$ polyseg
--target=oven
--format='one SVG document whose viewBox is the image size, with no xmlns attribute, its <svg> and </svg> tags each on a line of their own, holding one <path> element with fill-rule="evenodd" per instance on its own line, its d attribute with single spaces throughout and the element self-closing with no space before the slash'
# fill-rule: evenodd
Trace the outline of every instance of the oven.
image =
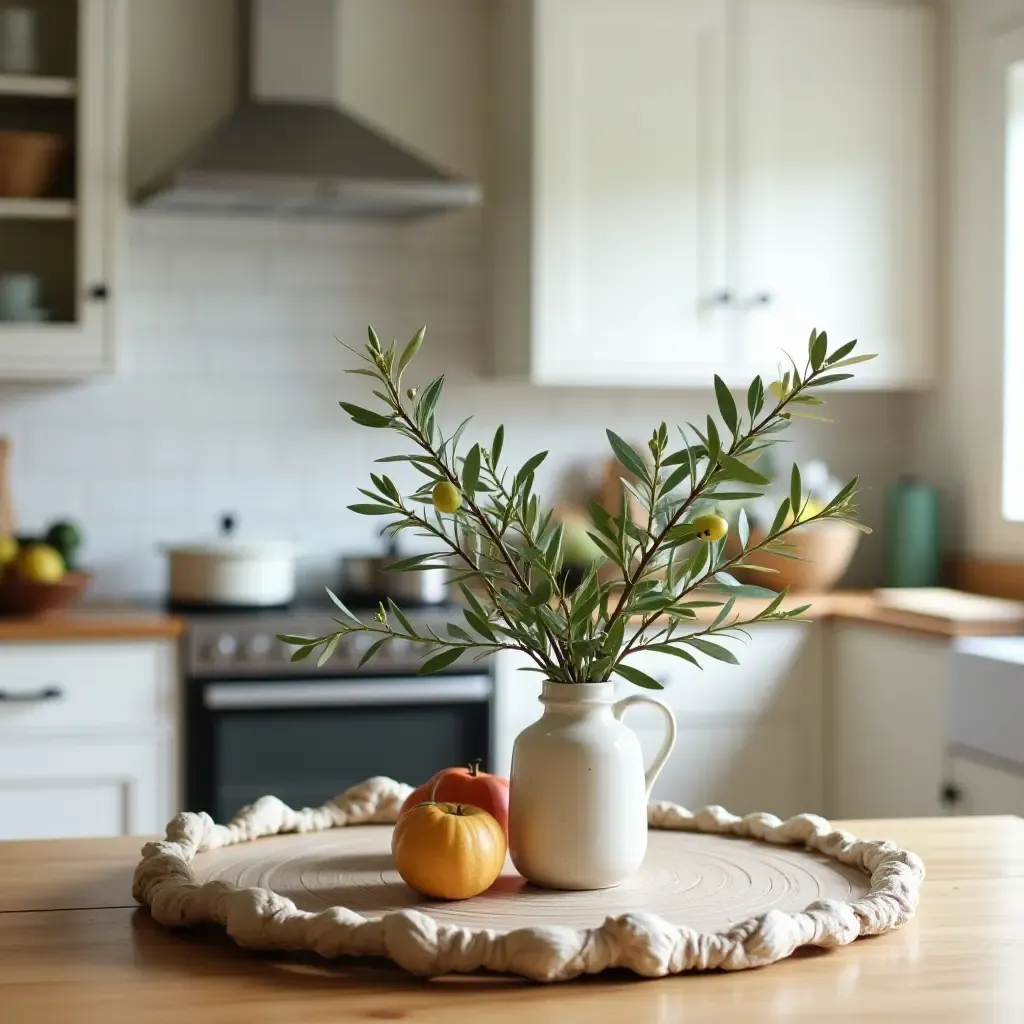
<svg viewBox="0 0 1024 1024">
<path fill-rule="evenodd" d="M 493 678 L 479 668 L 426 676 L 415 675 L 418 652 L 397 650 L 370 671 L 358 668 L 361 644 L 340 651 L 319 671 L 314 662 L 288 663 L 290 651 L 273 638 L 278 633 L 324 635 L 291 618 L 281 623 L 278 617 L 257 616 L 256 627 L 247 618 L 217 623 L 215 635 L 207 618 L 189 626 L 186 691 L 186 796 L 188 809 L 208 811 L 218 822 L 225 822 L 241 807 L 266 794 L 276 795 L 291 807 L 317 806 L 370 776 L 385 775 L 417 785 L 443 767 L 491 757 Z"/>
</svg>

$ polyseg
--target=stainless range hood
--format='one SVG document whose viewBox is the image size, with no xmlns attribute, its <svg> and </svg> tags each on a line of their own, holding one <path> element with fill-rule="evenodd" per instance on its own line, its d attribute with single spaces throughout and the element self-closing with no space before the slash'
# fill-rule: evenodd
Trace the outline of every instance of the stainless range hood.
<svg viewBox="0 0 1024 1024">
<path fill-rule="evenodd" d="M 250 97 L 179 164 L 140 191 L 137 201 L 140 206 L 168 211 L 233 213 L 249 215 L 411 217 L 476 205 L 482 197 L 479 186 L 442 170 L 343 109 L 336 100 L 340 92 L 339 37 L 341 14 L 337 0 L 252 0 Z"/>
</svg>

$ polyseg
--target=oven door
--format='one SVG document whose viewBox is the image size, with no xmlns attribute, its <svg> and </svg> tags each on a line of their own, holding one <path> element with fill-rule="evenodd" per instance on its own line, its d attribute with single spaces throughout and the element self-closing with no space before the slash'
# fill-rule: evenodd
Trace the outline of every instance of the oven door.
<svg viewBox="0 0 1024 1024">
<path fill-rule="evenodd" d="M 486 766 L 490 755 L 490 705 L 494 681 L 487 675 L 433 677 L 266 681 L 192 681 L 189 691 L 186 789 L 189 809 L 209 811 L 216 821 L 225 822 L 241 807 L 264 795 L 273 794 L 292 807 L 317 806 L 370 776 L 385 775 L 417 786 L 441 768 L 483 758 Z"/>
</svg>

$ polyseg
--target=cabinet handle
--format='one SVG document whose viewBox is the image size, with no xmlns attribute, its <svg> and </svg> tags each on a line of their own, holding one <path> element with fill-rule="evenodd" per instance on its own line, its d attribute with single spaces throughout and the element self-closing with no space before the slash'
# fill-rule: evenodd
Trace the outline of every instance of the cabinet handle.
<svg viewBox="0 0 1024 1024">
<path fill-rule="evenodd" d="M 90 287 L 88 293 L 90 298 L 96 300 L 106 300 L 109 296 L 109 289 L 107 285 L 103 284 L 98 284 Z"/>
<path fill-rule="evenodd" d="M 728 289 L 717 292 L 711 296 L 711 304 L 719 306 L 731 306 L 734 301 L 734 296 Z"/>
<path fill-rule="evenodd" d="M 0 690 L 0 702 L 37 703 L 63 699 L 65 694 L 62 688 L 58 686 L 48 686 L 34 691 L 12 691 Z"/>
<path fill-rule="evenodd" d="M 750 310 L 767 307 L 772 303 L 772 294 L 765 292 L 757 293 L 745 300 L 742 304 L 744 309 Z"/>
</svg>

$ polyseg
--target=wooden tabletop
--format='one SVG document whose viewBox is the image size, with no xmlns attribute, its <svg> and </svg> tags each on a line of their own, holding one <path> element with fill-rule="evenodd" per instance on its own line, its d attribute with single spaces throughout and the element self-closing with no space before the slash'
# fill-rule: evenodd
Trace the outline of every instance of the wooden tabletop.
<svg viewBox="0 0 1024 1024">
<path fill-rule="evenodd" d="M 412 1022 L 470 1021 L 479 1024 L 530 1021 L 657 1024 L 680 1021 L 827 1021 L 1020 1022 L 1024 1016 L 1024 820 L 1012 817 L 846 822 L 858 836 L 890 838 L 924 857 L 928 872 L 917 919 L 901 931 L 830 951 L 813 951 L 760 970 L 640 980 L 624 971 L 546 987 L 515 978 L 480 976 L 419 980 L 382 961 L 325 961 L 307 954 L 263 954 L 239 949 L 215 929 L 176 932 L 158 926 L 129 898 L 130 881 L 141 839 L 0 843 L 0 1019 L 13 1022 L 96 1024 L 244 1024 L 406 1020 Z"/>
</svg>

